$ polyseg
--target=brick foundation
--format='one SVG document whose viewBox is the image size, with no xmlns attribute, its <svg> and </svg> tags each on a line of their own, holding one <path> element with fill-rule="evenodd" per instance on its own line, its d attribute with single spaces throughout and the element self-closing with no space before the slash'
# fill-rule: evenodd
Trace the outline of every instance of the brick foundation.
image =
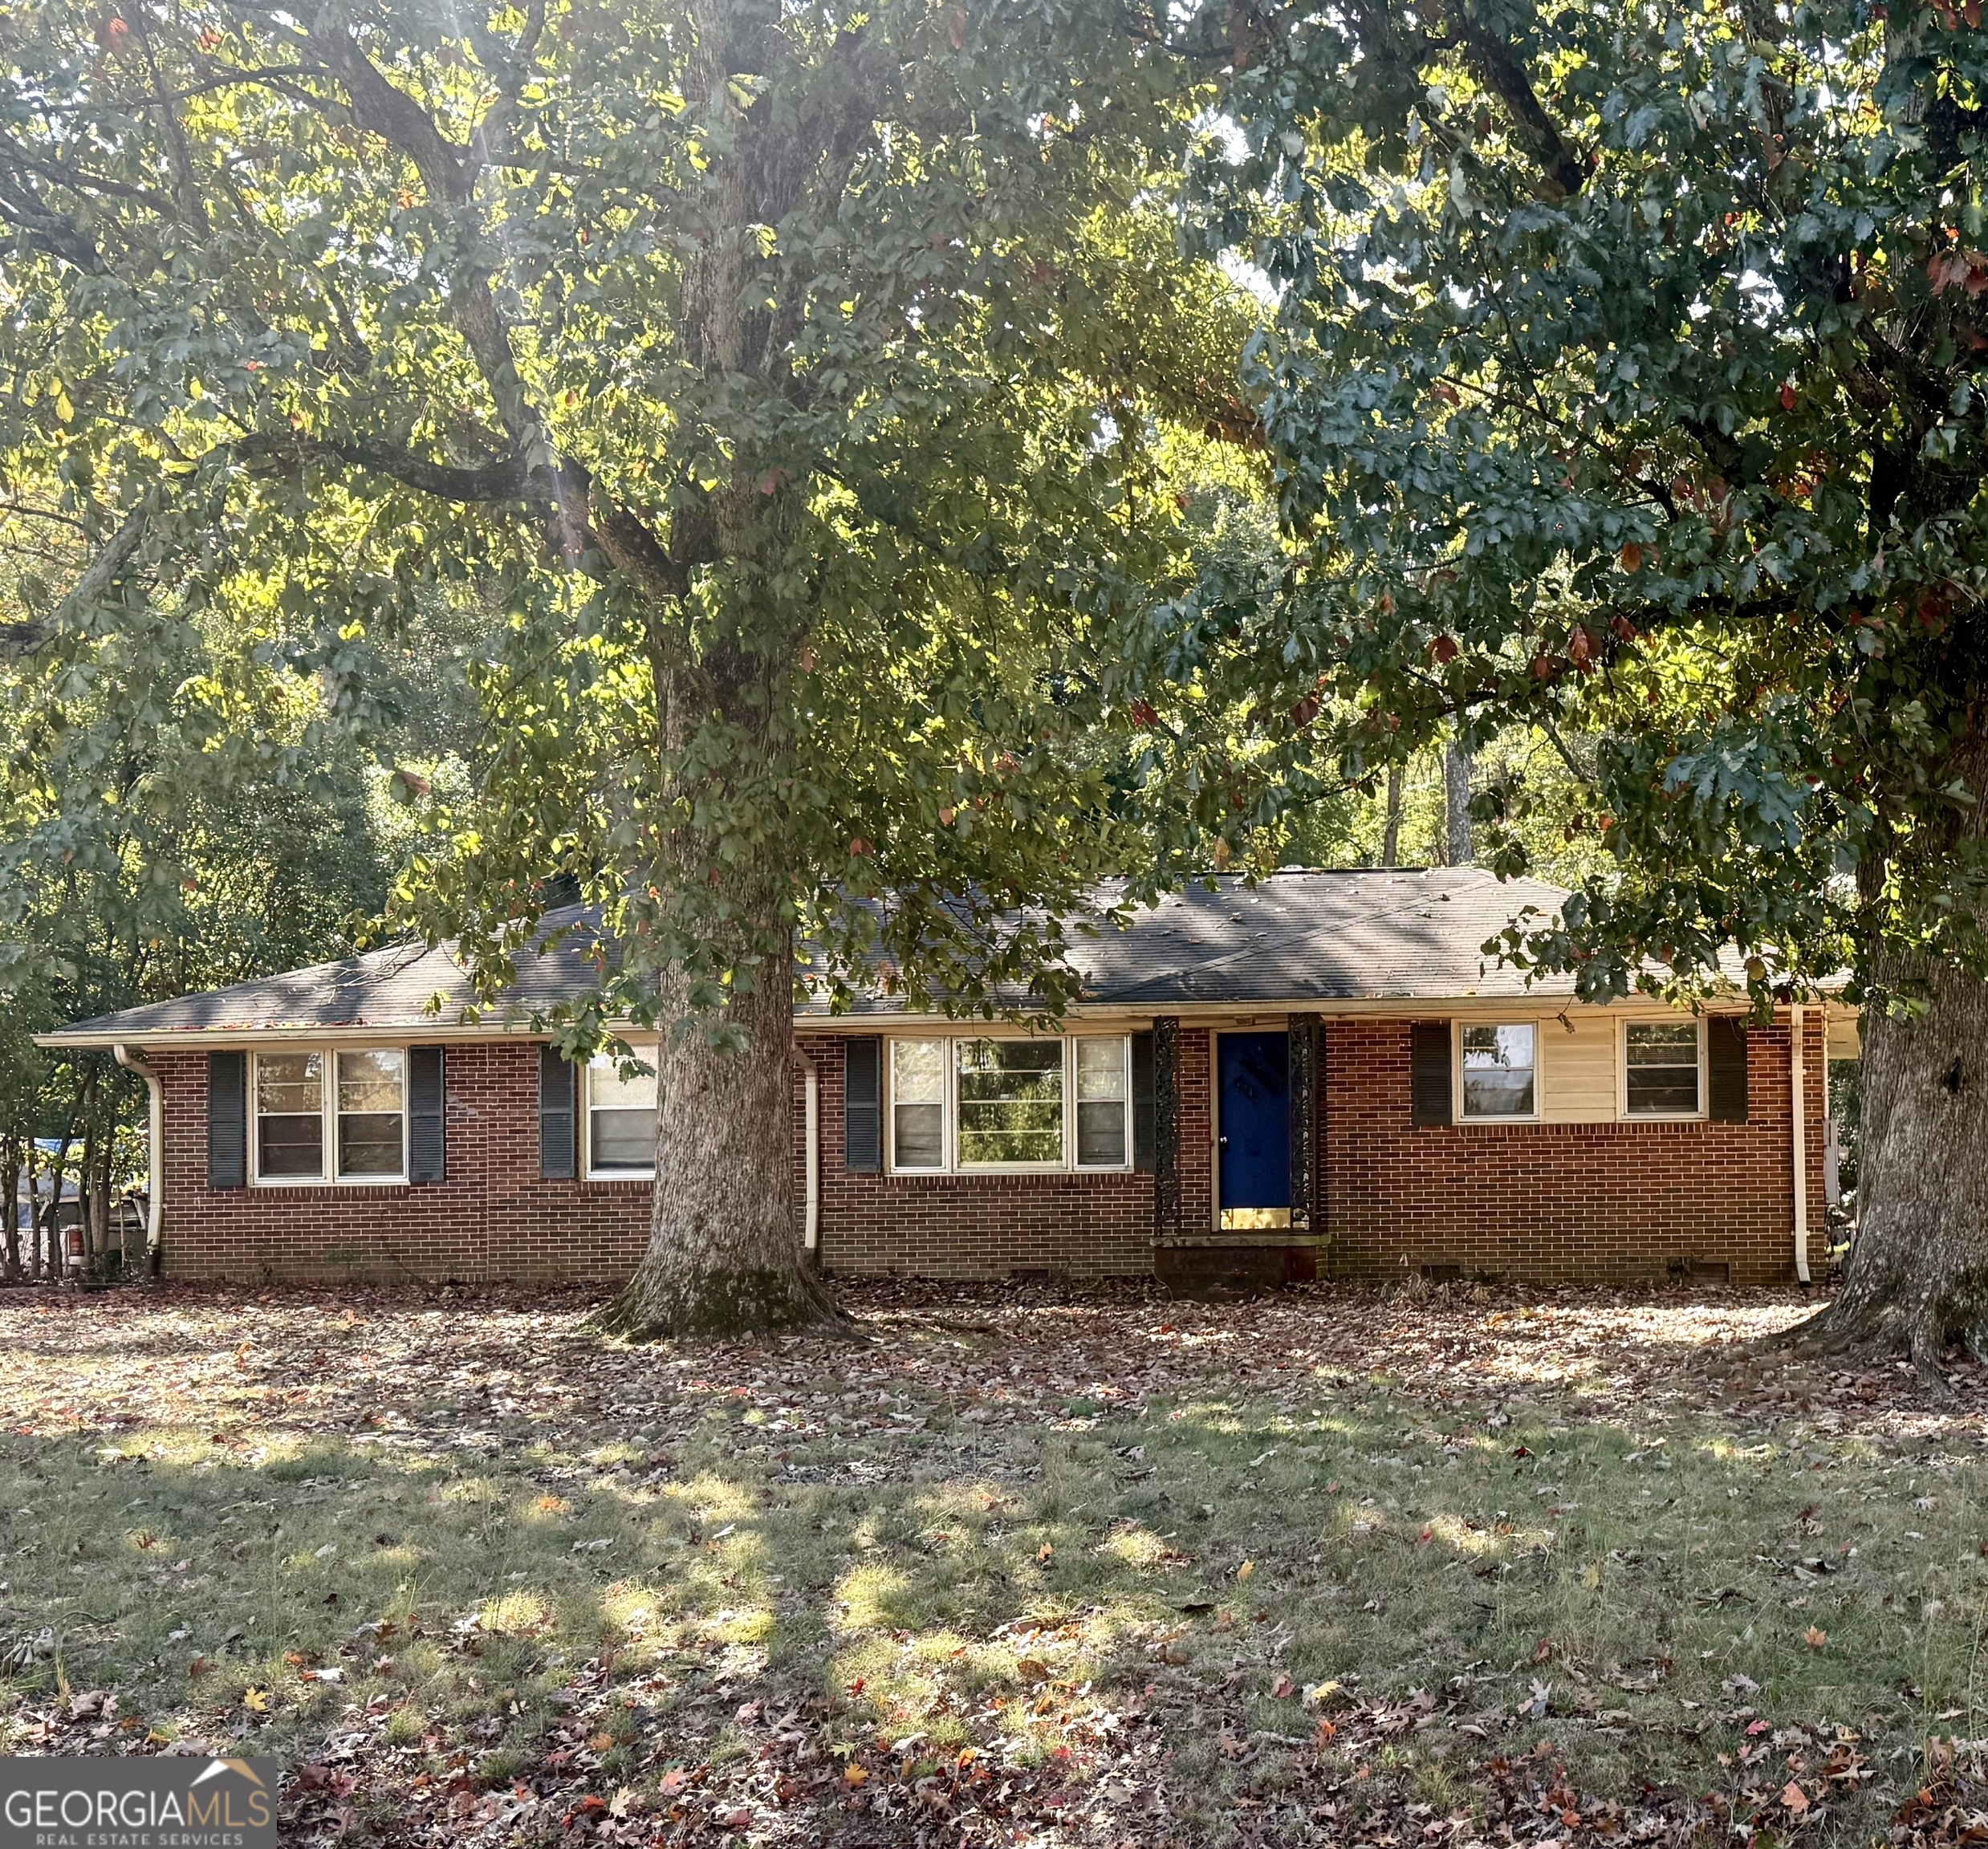
<svg viewBox="0 0 1988 1849">
<path fill-rule="evenodd" d="M 1385 1279 L 1422 1271 L 1552 1282 L 1646 1280 L 1721 1268 L 1737 1284 L 1783 1281 L 1792 1275 L 1788 1030 L 1785 1023 L 1750 1033 L 1748 1123 L 1413 1127 L 1409 1115 L 1407 1022 L 1331 1019 L 1323 1032 L 1319 1176 L 1325 1246 L 1247 1260 L 1256 1273 Z M 248 1282 L 424 1280 L 613 1282 L 633 1268 L 648 1235 L 649 1191 L 645 1182 L 544 1181 L 538 1177 L 537 1046 L 519 1040 L 451 1045 L 447 1054 L 447 1181 L 417 1187 L 207 1188 L 205 1054 L 148 1048 L 165 1090 L 165 1274 Z M 1222 1248 L 1214 1227 L 1210 1034 L 1185 1027 L 1180 1034 L 1179 1164 L 1184 1249 L 1154 1251 L 1153 1179 L 1131 1173 L 896 1177 L 844 1171 L 841 1042 L 831 1034 L 801 1036 L 820 1083 L 819 1262 L 830 1272 L 990 1278 L 1015 1274 L 1191 1275 Z M 1822 1022 L 1812 1018 L 1806 1032 L 1811 1263 L 1821 1256 L 1824 1047 Z M 802 1086 L 796 1074 L 794 1140 L 799 1182 Z"/>
</svg>

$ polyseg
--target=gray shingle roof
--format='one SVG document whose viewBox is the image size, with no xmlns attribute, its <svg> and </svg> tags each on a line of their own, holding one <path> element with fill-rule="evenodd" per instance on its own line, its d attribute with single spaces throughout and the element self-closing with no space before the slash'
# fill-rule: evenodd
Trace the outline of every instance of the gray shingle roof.
<svg viewBox="0 0 1988 1849">
<path fill-rule="evenodd" d="M 1083 976 L 1086 1002 L 1132 1008 L 1227 1004 L 1290 1004 L 1388 999 L 1433 1001 L 1523 993 L 1523 976 L 1482 956 L 1481 946 L 1531 905 L 1550 920 L 1567 896 L 1563 889 L 1527 879 L 1502 883 L 1480 868 L 1281 872 L 1250 884 L 1233 875 L 1166 896 L 1122 930 L 1101 925 L 1095 937 L 1075 937 L 1069 961 Z M 890 997 L 870 997 L 857 1012 L 889 1014 L 902 1006 Z M 1534 993 L 1572 994 L 1570 979 L 1535 986 Z"/>
<path fill-rule="evenodd" d="M 1483 956 L 1480 947 L 1530 905 L 1550 919 L 1566 897 L 1562 889 L 1531 880 L 1502 883 L 1482 869 L 1277 872 L 1251 886 L 1233 876 L 1166 897 L 1122 931 L 1107 925 L 1075 940 L 1070 962 L 1082 974 L 1087 1004 L 1134 1010 L 1223 1004 L 1291 1006 L 1391 999 L 1432 1002 L 1522 994 L 1523 977 Z M 198 1034 L 313 1029 L 417 1030 L 450 1023 L 470 997 L 468 981 L 447 947 L 402 946 L 72 1024 L 51 1039 L 115 1037 L 137 1042 Z M 585 910 L 575 907 L 547 915 L 547 929 L 578 924 L 580 932 L 551 952 L 520 957 L 518 981 L 500 1002 L 526 1014 L 585 992 L 594 979 Z M 860 1014 L 900 1013 L 902 1002 L 879 994 L 859 1005 Z M 1537 985 L 1534 994 L 1571 994 L 1571 980 Z M 445 998 L 438 1014 L 427 1006 L 437 992 Z M 807 1003 L 803 1014 L 825 1013 L 823 1005 Z"/>
<path fill-rule="evenodd" d="M 287 1029 L 417 1028 L 453 1022 L 471 998 L 470 983 L 449 945 L 399 945 L 335 961 L 72 1023 L 47 1040 L 57 1045 L 69 1036 L 116 1036 L 134 1042 L 188 1034 L 215 1034 Z M 519 957 L 518 980 L 502 1000 L 526 1012 L 585 992 L 594 979 L 586 908 L 570 907 L 547 914 L 544 933 L 578 924 L 579 931 L 550 950 Z M 428 1003 L 438 993 L 445 998 L 439 1012 L 430 1012 Z"/>
</svg>

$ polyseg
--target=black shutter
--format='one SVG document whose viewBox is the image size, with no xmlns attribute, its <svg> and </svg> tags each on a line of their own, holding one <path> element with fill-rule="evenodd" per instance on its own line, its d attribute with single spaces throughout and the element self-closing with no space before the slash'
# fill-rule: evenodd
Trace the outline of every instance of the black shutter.
<svg viewBox="0 0 1988 1849">
<path fill-rule="evenodd" d="M 1133 1034 L 1131 1038 L 1131 1076 L 1132 1120 L 1133 1167 L 1137 1172 L 1153 1173 L 1155 1164 L 1155 1106 L 1154 1036 L 1150 1031 Z"/>
<path fill-rule="evenodd" d="M 1156 1018 L 1153 1038 L 1154 1112 L 1153 1155 L 1155 1240 L 1178 1240 L 1182 1232 L 1182 1193 L 1179 1169 L 1179 1084 L 1180 1038 L 1177 1017 Z"/>
<path fill-rule="evenodd" d="M 576 1176 L 576 1070 L 550 1042 L 541 1046 L 539 1064 L 539 1113 L 540 1176 L 546 1179 L 574 1179 Z"/>
<path fill-rule="evenodd" d="M 1708 1115 L 1713 1121 L 1745 1123 L 1748 1119 L 1747 1026 L 1743 1016 L 1714 1015 L 1707 1019 Z"/>
<path fill-rule="evenodd" d="M 444 1050 L 440 1046 L 414 1046 L 409 1051 L 409 1163 L 410 1183 L 439 1183 L 445 1180 L 445 1089 Z"/>
<path fill-rule="evenodd" d="M 1412 1120 L 1417 1126 L 1446 1126 L 1453 1121 L 1453 1040 L 1451 1024 L 1447 1021 L 1413 1022 L 1411 1030 L 1411 1082 Z"/>
<path fill-rule="evenodd" d="M 848 1172 L 877 1173 L 882 1170 L 881 1038 L 876 1035 L 847 1038 L 844 1042 L 844 1167 Z"/>
<path fill-rule="evenodd" d="M 211 1052 L 208 1057 L 208 1185 L 212 1189 L 237 1189 L 247 1185 L 246 1055 L 240 1051 Z"/>
</svg>

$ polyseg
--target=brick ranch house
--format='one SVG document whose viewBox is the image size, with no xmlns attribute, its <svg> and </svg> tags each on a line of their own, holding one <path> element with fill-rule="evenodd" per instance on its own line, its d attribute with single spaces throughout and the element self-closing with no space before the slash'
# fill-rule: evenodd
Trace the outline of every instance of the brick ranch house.
<svg viewBox="0 0 1988 1849">
<path fill-rule="evenodd" d="M 1693 1015 L 1642 1000 L 1600 1008 L 1496 966 L 1480 949 L 1525 905 L 1557 912 L 1560 890 L 1462 868 L 1222 877 L 1078 943 L 1084 994 L 1056 1037 L 909 1014 L 881 994 L 840 1017 L 803 999 L 793 1099 L 798 1240 L 829 1273 L 1389 1279 L 1409 1275 L 1632 1282 L 1689 1275 L 1766 1284 L 1803 1274 L 1822 1258 L 1829 1058 L 1855 1055 L 1855 1014 L 1836 1003 L 1782 1009 L 1763 1026 L 1734 1006 Z M 246 1280 L 617 1280 L 643 1249 L 653 1175 L 653 1080 L 624 1079 L 608 1061 L 576 1068 L 522 1022 L 588 983 L 583 935 L 522 961 L 508 1021 L 460 1022 L 467 987 L 447 948 L 403 947 L 75 1024 L 43 1044 L 108 1049 L 147 1079 L 152 1096 L 154 1251 L 169 1278 Z"/>
</svg>

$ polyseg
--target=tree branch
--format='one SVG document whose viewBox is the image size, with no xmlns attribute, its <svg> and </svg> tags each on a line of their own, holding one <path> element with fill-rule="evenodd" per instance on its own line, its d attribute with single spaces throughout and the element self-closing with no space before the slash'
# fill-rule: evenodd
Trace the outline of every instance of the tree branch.
<svg viewBox="0 0 1988 1849">
<path fill-rule="evenodd" d="M 1447 13 L 1471 71 L 1503 104 L 1515 140 L 1540 169 L 1544 195 L 1557 203 L 1579 193 L 1591 173 L 1591 163 L 1566 141 L 1540 103 L 1523 64 L 1507 43 L 1482 24 L 1464 4 L 1451 4 Z"/>
<path fill-rule="evenodd" d="M 309 465 L 328 461 L 365 470 L 440 498 L 469 503 L 516 502 L 546 498 L 546 482 L 535 480 L 522 457 L 517 453 L 480 465 L 462 466 L 439 463 L 415 454 L 362 441 L 299 436 L 256 435 L 232 445 L 235 455 L 245 463 L 272 467 L 292 473 Z"/>
<path fill-rule="evenodd" d="M 432 194 L 456 205 L 469 198 L 474 170 L 463 157 L 465 152 L 446 140 L 422 106 L 388 80 L 348 32 L 328 20 L 329 7 L 312 21 L 308 30 L 309 43 L 345 89 L 360 125 L 384 139 L 413 161 Z"/>
<path fill-rule="evenodd" d="M 583 532 L 614 567 L 657 597 L 677 600 L 689 594 L 690 571 L 685 563 L 671 555 L 641 520 L 596 490 L 590 473 L 580 463 L 567 461 L 558 470 L 563 503 L 568 526 Z"/>
<path fill-rule="evenodd" d="M 414 164 L 432 195 L 457 210 L 468 248 L 449 267 L 449 308 L 490 392 L 514 452 L 527 469 L 556 468 L 551 439 L 518 374 L 515 356 L 490 282 L 491 267 L 480 253 L 482 232 L 470 209 L 478 164 L 465 152 L 445 140 L 423 108 L 388 79 L 327 6 L 312 20 L 308 41 L 345 90 L 360 126 L 380 136 Z M 575 552 L 584 536 L 567 526 L 560 498 L 552 503 L 560 527 L 556 543 L 562 551 Z"/>
<path fill-rule="evenodd" d="M 526 22 L 517 46 L 505 59 L 498 85 L 498 100 L 471 135 L 470 156 L 478 166 L 501 166 L 510 160 L 512 138 L 522 92 L 546 22 L 546 0 L 528 0 Z M 479 43 L 479 53 L 486 55 L 486 47 Z"/>
<path fill-rule="evenodd" d="M 71 217 L 47 207 L 30 187 L 22 186 L 10 177 L 0 176 L 0 219 L 14 229 L 27 244 L 87 274 L 102 274 L 105 266 L 96 244 Z"/>
<path fill-rule="evenodd" d="M 34 652 L 74 624 L 75 620 L 105 597 L 135 555 L 150 530 L 158 503 L 156 489 L 134 507 L 87 567 L 51 618 L 0 625 L 0 656 L 21 656 Z"/>
</svg>

